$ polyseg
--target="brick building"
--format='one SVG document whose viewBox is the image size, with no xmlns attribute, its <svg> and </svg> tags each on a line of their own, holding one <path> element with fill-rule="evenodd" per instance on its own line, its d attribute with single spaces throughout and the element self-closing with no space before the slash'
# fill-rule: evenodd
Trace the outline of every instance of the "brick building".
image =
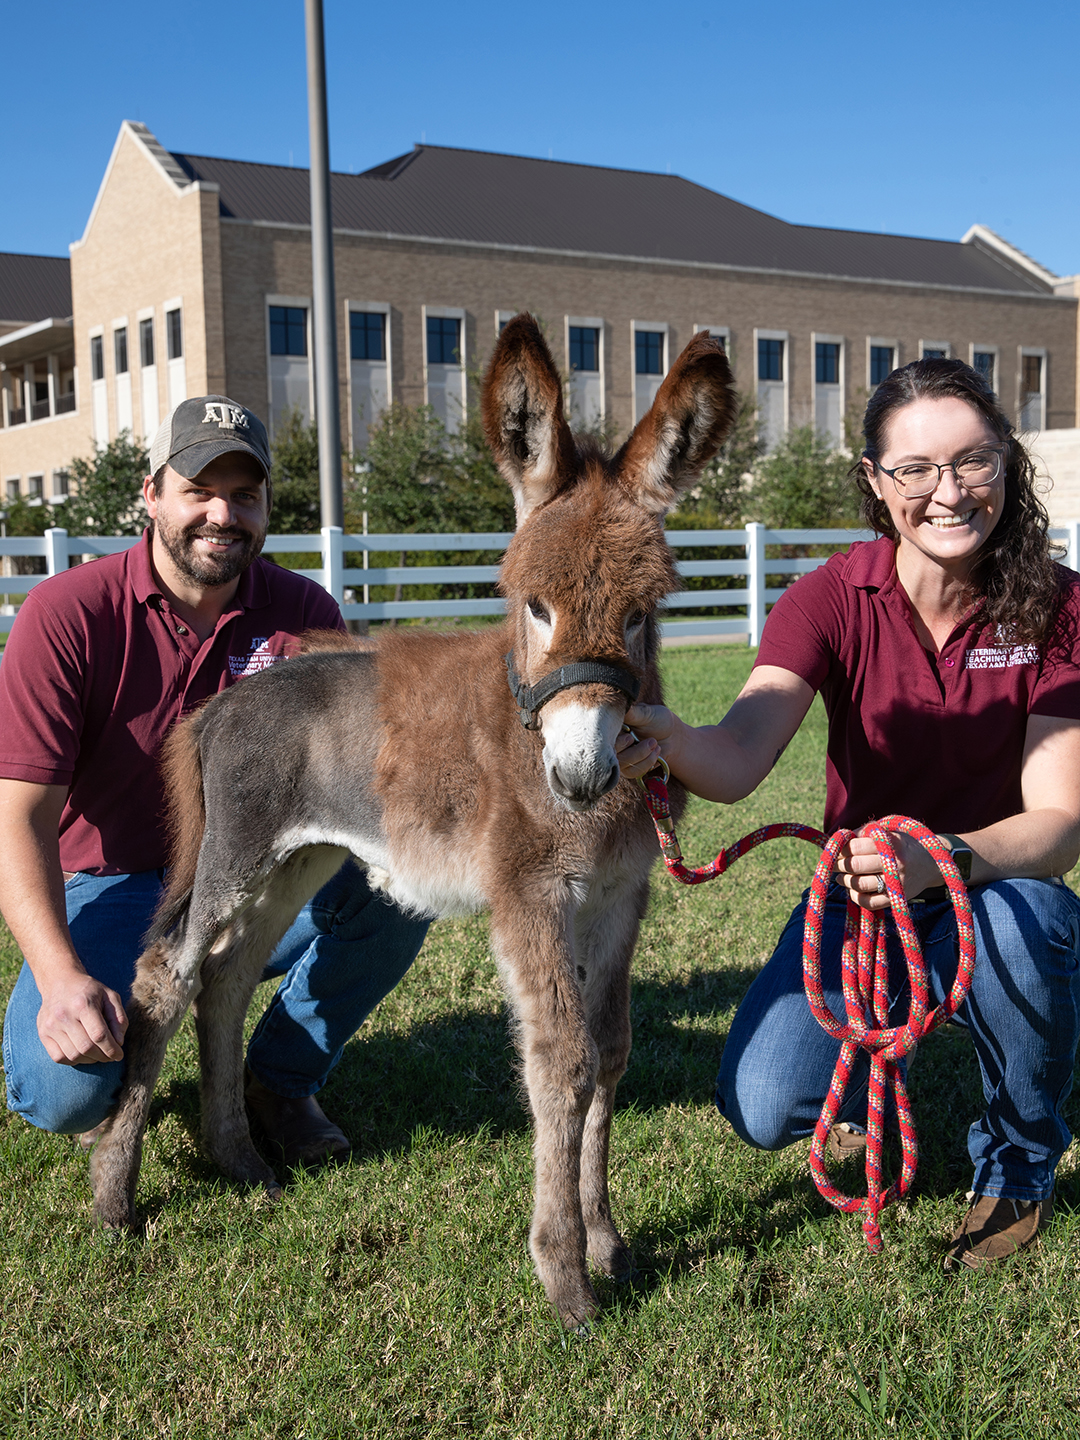
<svg viewBox="0 0 1080 1440">
<path fill-rule="evenodd" d="M 625 432 L 648 405 L 669 363 L 697 330 L 707 328 L 725 338 L 740 389 L 756 395 L 764 431 L 774 441 L 789 426 L 812 422 L 839 441 L 843 412 L 894 366 L 928 353 L 954 354 L 987 370 L 1009 413 L 1031 431 L 1077 426 L 1077 299 L 1073 288 L 982 226 L 953 242 L 792 225 L 677 177 L 422 146 L 363 174 L 332 176 L 342 427 L 356 449 L 388 399 L 431 404 L 454 427 L 469 400 L 468 373 L 483 366 L 501 322 L 523 307 L 542 318 L 577 417 Z M 311 411 L 311 269 L 307 171 L 298 169 L 169 153 L 143 125 L 124 122 L 82 239 L 70 248 L 70 300 L 62 284 L 63 260 L 0 256 L 0 477 L 6 493 L 63 494 L 65 463 L 125 429 L 148 438 L 171 405 L 186 395 L 222 390 L 274 422 L 291 405 Z"/>
</svg>

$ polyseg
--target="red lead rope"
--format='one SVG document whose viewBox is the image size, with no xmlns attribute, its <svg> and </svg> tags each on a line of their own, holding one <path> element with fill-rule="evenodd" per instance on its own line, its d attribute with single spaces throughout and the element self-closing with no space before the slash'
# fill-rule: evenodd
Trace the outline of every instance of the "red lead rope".
<svg viewBox="0 0 1080 1440">
<path fill-rule="evenodd" d="M 719 854 L 713 863 L 691 870 L 684 863 L 671 818 L 666 779 L 651 773 L 642 782 L 668 871 L 684 884 L 699 884 L 717 877 L 739 858 L 766 840 L 784 837 L 805 839 L 823 850 L 811 883 L 803 939 L 804 986 L 812 1013 L 824 1029 L 841 1043 L 840 1054 L 813 1137 L 810 1158 L 811 1173 L 820 1194 L 840 1211 L 863 1213 L 863 1231 L 872 1254 L 882 1250 L 879 1217 L 882 1207 L 906 1194 L 915 1175 L 918 1155 L 917 1136 L 901 1063 L 923 1037 L 953 1015 L 968 995 L 976 955 L 969 898 L 950 854 L 931 830 L 909 817 L 888 816 L 862 829 L 861 835 L 874 839 L 882 856 L 886 889 L 906 959 L 911 999 L 907 1023 L 889 1027 L 885 911 L 870 911 L 849 899 L 842 956 L 842 980 L 847 1016 L 846 1025 L 832 1014 L 825 1001 L 821 983 L 821 932 L 826 897 L 839 853 L 856 832 L 844 829 L 831 836 L 801 824 L 776 824 L 759 828 Z M 919 939 L 903 889 L 889 832 L 904 832 L 918 840 L 938 864 L 953 903 L 959 934 L 959 962 L 955 981 L 945 1003 L 930 1010 L 926 970 Z M 855 1057 L 860 1047 L 870 1055 L 866 1158 L 867 1194 L 863 1197 L 844 1196 L 830 1181 L 824 1160 L 825 1143 L 841 1107 Z M 885 1097 L 889 1087 L 894 1094 L 902 1145 L 901 1177 L 883 1190 L 881 1159 Z"/>
</svg>

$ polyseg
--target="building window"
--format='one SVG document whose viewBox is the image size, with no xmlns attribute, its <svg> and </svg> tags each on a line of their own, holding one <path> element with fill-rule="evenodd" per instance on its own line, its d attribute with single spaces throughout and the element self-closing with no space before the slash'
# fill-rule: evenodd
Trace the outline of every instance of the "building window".
<svg viewBox="0 0 1080 1440">
<path fill-rule="evenodd" d="M 151 367 L 155 365 L 153 318 L 147 318 L 139 321 L 140 361 L 143 368 Z"/>
<path fill-rule="evenodd" d="M 115 371 L 118 375 L 128 373 L 127 327 L 121 327 L 114 331 L 114 349 Z"/>
<path fill-rule="evenodd" d="M 870 384 L 875 387 L 883 382 L 892 371 L 894 367 L 894 349 L 890 346 L 883 346 L 873 345 L 870 351 Z"/>
<path fill-rule="evenodd" d="M 167 359 L 172 360 L 181 358 L 183 353 L 181 314 L 180 309 L 169 310 L 166 315 L 167 347 Z"/>
<path fill-rule="evenodd" d="M 458 318 L 433 316 L 429 315 L 426 322 L 427 328 L 427 359 L 429 364 L 461 365 L 460 322 Z"/>
<path fill-rule="evenodd" d="M 351 311 L 349 316 L 350 326 L 350 357 L 354 360 L 366 360 L 381 361 L 385 359 L 385 315 L 378 313 Z"/>
<path fill-rule="evenodd" d="M 637 330 L 635 334 L 635 372 L 640 375 L 663 375 L 664 332 Z"/>
<path fill-rule="evenodd" d="M 6 497 L 9 502 L 18 500 L 20 496 L 20 481 L 18 477 L 10 478 L 6 481 Z"/>
<path fill-rule="evenodd" d="M 28 498 L 40 500 L 43 496 L 43 485 L 44 477 L 42 474 L 28 475 Z"/>
<path fill-rule="evenodd" d="M 53 469 L 52 474 L 52 500 L 66 498 L 69 493 L 69 472 L 65 469 Z"/>
<path fill-rule="evenodd" d="M 278 306 L 271 305 L 269 309 L 270 337 L 270 351 L 272 355 L 303 357 L 307 355 L 307 308 Z"/>
<path fill-rule="evenodd" d="M 766 381 L 783 381 L 783 363 L 784 341 L 777 339 L 758 338 L 758 379 Z"/>
<path fill-rule="evenodd" d="M 1021 404 L 1020 429 L 1027 431 L 1042 430 L 1043 422 L 1044 356 L 1037 354 L 1021 354 Z"/>
<path fill-rule="evenodd" d="M 103 337 L 99 335 L 91 337 L 90 342 L 92 379 L 96 381 L 104 380 Z"/>
<path fill-rule="evenodd" d="M 821 384 L 838 384 L 840 377 L 840 344 L 831 342 L 817 342 L 815 349 L 816 371 L 816 383 Z M 777 375 L 763 378 L 781 378 Z"/>
<path fill-rule="evenodd" d="M 569 326 L 569 355 L 571 371 L 580 371 L 599 372 L 599 329 L 594 327 Z"/>
<path fill-rule="evenodd" d="M 988 386 L 993 390 L 995 383 L 995 353 L 990 351 L 974 351 L 972 359 L 973 367 L 985 380 Z"/>
<path fill-rule="evenodd" d="M 924 347 L 922 353 L 922 359 L 943 359 L 948 358 L 948 349 L 939 347 Z"/>
</svg>

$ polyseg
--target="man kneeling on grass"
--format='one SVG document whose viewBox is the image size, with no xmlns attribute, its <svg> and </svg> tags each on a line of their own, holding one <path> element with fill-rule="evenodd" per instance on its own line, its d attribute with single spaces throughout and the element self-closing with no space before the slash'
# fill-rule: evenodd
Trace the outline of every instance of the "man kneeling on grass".
<svg viewBox="0 0 1080 1440">
<path fill-rule="evenodd" d="M 0 908 L 26 958 L 4 1017 L 4 1059 L 9 1107 L 43 1130 L 77 1135 L 88 1150 L 119 1096 L 124 1070 L 125 1010 L 143 937 L 160 896 L 167 851 L 158 753 L 172 725 L 216 692 L 289 655 L 304 629 L 344 627 L 337 604 L 318 585 L 260 558 L 272 502 L 266 429 L 253 413 L 223 396 L 206 396 L 177 405 L 154 438 L 143 494 L 151 521 L 140 542 L 126 552 L 72 568 L 35 586 L 18 613 L 0 671 Z M 282 980 L 248 1046 L 248 1108 L 286 1167 L 343 1157 L 350 1143 L 315 1100 L 350 1036 L 410 967 L 427 927 L 374 895 L 351 860 L 304 908 L 267 964 L 265 977 Z"/>
</svg>

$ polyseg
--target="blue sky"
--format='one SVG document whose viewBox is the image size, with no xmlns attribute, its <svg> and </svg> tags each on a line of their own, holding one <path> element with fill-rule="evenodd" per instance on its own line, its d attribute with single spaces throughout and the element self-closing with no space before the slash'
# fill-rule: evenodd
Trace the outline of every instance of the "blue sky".
<svg viewBox="0 0 1080 1440">
<path fill-rule="evenodd" d="M 863 3 L 731 4 L 726 0 L 674 0 L 668 3 L 550 0 L 544 6 L 416 0 L 397 6 L 325 0 L 332 166 L 357 171 L 407 150 L 420 141 L 629 168 L 672 171 L 794 222 L 959 239 L 972 222 L 986 223 L 1059 274 L 1080 272 L 1080 106 L 1077 101 L 1080 5 L 1046 0 L 1020 5 L 999 0 L 908 0 L 903 6 Z M 82 231 L 121 120 L 142 120 L 170 150 L 302 166 L 307 160 L 303 0 L 58 1 L 50 6 L 4 5 L 6 139 L 0 205 L 0 249 L 60 255 Z"/>
</svg>

